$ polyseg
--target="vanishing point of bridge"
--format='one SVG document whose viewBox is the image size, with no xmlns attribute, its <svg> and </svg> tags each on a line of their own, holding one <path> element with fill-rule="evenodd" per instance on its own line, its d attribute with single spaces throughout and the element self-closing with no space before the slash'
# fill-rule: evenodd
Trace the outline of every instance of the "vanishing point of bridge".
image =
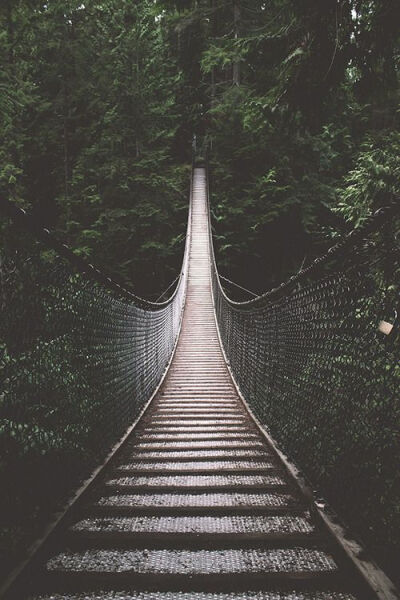
<svg viewBox="0 0 400 600">
<path fill-rule="evenodd" d="M 220 334 L 225 336 L 225 350 L 232 349 L 232 368 L 235 373 L 235 341 L 226 323 L 218 329 L 214 305 L 220 313 L 222 298 L 217 296 L 210 239 L 206 171 L 199 167 L 194 169 L 188 241 L 186 295 L 180 332 L 171 363 L 157 392 L 135 426 L 115 451 L 77 503 L 73 503 L 32 564 L 23 570 L 16 597 L 49 600 L 344 600 L 397 597 L 390 582 L 372 563 L 361 561 L 357 544 L 346 541 L 340 526 L 336 527 L 315 503 L 309 490 L 295 469 L 278 450 L 254 417 L 238 391 L 221 346 Z M 254 372 L 240 373 L 242 390 L 259 374 L 255 365 Z"/>
</svg>

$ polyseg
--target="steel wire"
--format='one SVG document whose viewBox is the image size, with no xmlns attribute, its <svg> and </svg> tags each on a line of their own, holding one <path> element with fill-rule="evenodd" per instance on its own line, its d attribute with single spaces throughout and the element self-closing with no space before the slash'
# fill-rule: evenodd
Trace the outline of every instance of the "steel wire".
<svg viewBox="0 0 400 600">
<path fill-rule="evenodd" d="M 69 249 L 59 243 L 35 223 L 31 228 L 31 221 L 23 212 L 7 204 L 7 214 L 24 227 L 19 240 L 29 231 L 29 243 L 6 244 L 7 235 L 0 249 L 0 300 L 2 308 L 0 319 L 0 484 L 2 490 L 0 505 L 0 530 L 14 530 L 23 539 L 28 528 L 34 529 L 36 517 L 47 519 L 49 508 L 53 510 L 62 497 L 69 495 L 83 477 L 87 477 L 135 420 L 156 389 L 169 362 L 179 330 L 186 292 L 191 222 L 189 214 L 185 253 L 178 282 L 169 299 L 160 303 L 147 302 L 121 287 L 99 271 L 72 257 Z M 49 253 L 47 243 L 54 251 Z"/>
<path fill-rule="evenodd" d="M 231 300 L 224 291 L 215 261 L 210 224 L 209 229 L 212 260 L 212 284 L 216 316 L 225 353 L 241 393 L 257 417 L 287 454 L 308 477 L 314 488 L 330 502 L 375 549 L 379 558 L 389 564 L 400 551 L 400 514 L 398 510 L 400 503 L 400 405 L 399 322 L 393 318 L 400 306 L 400 251 L 395 234 L 400 230 L 399 205 L 396 201 L 369 219 L 363 227 L 352 232 L 325 255 L 281 286 L 256 298 L 241 303 Z M 385 320 L 393 330 L 387 337 L 380 332 L 379 323 Z"/>
</svg>

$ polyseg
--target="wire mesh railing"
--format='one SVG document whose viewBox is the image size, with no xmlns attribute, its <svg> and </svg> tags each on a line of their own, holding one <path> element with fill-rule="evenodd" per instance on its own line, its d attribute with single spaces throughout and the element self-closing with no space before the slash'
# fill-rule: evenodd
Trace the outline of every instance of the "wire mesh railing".
<svg viewBox="0 0 400 600">
<path fill-rule="evenodd" d="M 189 213 L 186 247 L 179 279 L 170 298 L 162 303 L 148 302 L 136 296 L 78 257 L 12 204 L 2 201 L 2 207 L 18 226 L 18 234 L 8 235 L 6 225 L 0 252 L 0 486 L 2 490 L 0 505 L 0 540 L 3 568 L 13 553 L 10 544 L 22 545 L 38 532 L 34 529 L 41 526 L 41 514 L 46 519 L 58 500 L 65 497 L 90 470 L 99 463 L 137 417 L 157 387 L 169 362 L 179 330 L 186 290 L 191 221 Z"/>
<path fill-rule="evenodd" d="M 215 310 L 224 350 L 237 383 L 244 397 L 259 420 L 287 454 L 307 476 L 313 485 L 375 550 L 377 558 L 393 569 L 400 550 L 400 406 L 399 321 L 396 315 L 400 307 L 400 232 L 399 203 L 395 202 L 379 211 L 362 226 L 344 238 L 326 254 L 278 288 L 256 298 L 240 303 L 230 300 L 222 286 L 215 260 L 211 234 L 212 276 Z"/>
</svg>

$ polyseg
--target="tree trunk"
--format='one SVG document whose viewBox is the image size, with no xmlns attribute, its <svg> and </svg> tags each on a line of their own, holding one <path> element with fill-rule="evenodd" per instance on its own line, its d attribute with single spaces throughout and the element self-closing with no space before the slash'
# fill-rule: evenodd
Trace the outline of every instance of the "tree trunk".
<svg viewBox="0 0 400 600">
<path fill-rule="evenodd" d="M 63 86 L 63 135 L 64 157 L 63 161 L 64 167 L 64 196 L 67 201 L 69 197 L 69 159 L 68 136 L 68 116 L 69 111 L 68 100 L 68 94 L 67 85 L 64 77 Z"/>
<path fill-rule="evenodd" d="M 241 14 L 239 0 L 233 0 L 233 6 L 234 28 L 234 36 L 235 40 L 239 40 L 240 30 L 240 20 Z M 240 62 L 238 58 L 235 58 L 233 62 L 233 84 L 239 86 L 240 84 Z"/>
<path fill-rule="evenodd" d="M 211 35 L 213 38 L 216 34 L 217 24 L 217 18 L 215 12 L 216 9 L 215 4 L 215 0 L 211 0 L 210 7 L 211 5 L 210 25 Z M 216 89 L 216 80 L 215 67 L 213 66 L 211 70 L 211 99 L 210 104 L 212 109 L 215 105 Z"/>
</svg>

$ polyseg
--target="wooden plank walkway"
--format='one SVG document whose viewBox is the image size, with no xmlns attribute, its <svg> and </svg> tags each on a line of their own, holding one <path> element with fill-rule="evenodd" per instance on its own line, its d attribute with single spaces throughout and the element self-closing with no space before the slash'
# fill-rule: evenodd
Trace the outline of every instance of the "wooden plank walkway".
<svg viewBox="0 0 400 600">
<path fill-rule="evenodd" d="M 194 175 L 192 205 L 192 231 L 187 298 L 180 336 L 172 363 L 163 385 L 128 441 L 107 468 L 102 479 L 35 573 L 28 596 L 37 600 L 275 600 L 350 600 L 374 597 L 361 587 L 356 575 L 341 557 L 326 530 L 313 518 L 309 502 L 292 480 L 279 457 L 262 434 L 238 395 L 221 351 L 215 319 L 211 289 L 205 171 L 197 168 Z"/>
</svg>

